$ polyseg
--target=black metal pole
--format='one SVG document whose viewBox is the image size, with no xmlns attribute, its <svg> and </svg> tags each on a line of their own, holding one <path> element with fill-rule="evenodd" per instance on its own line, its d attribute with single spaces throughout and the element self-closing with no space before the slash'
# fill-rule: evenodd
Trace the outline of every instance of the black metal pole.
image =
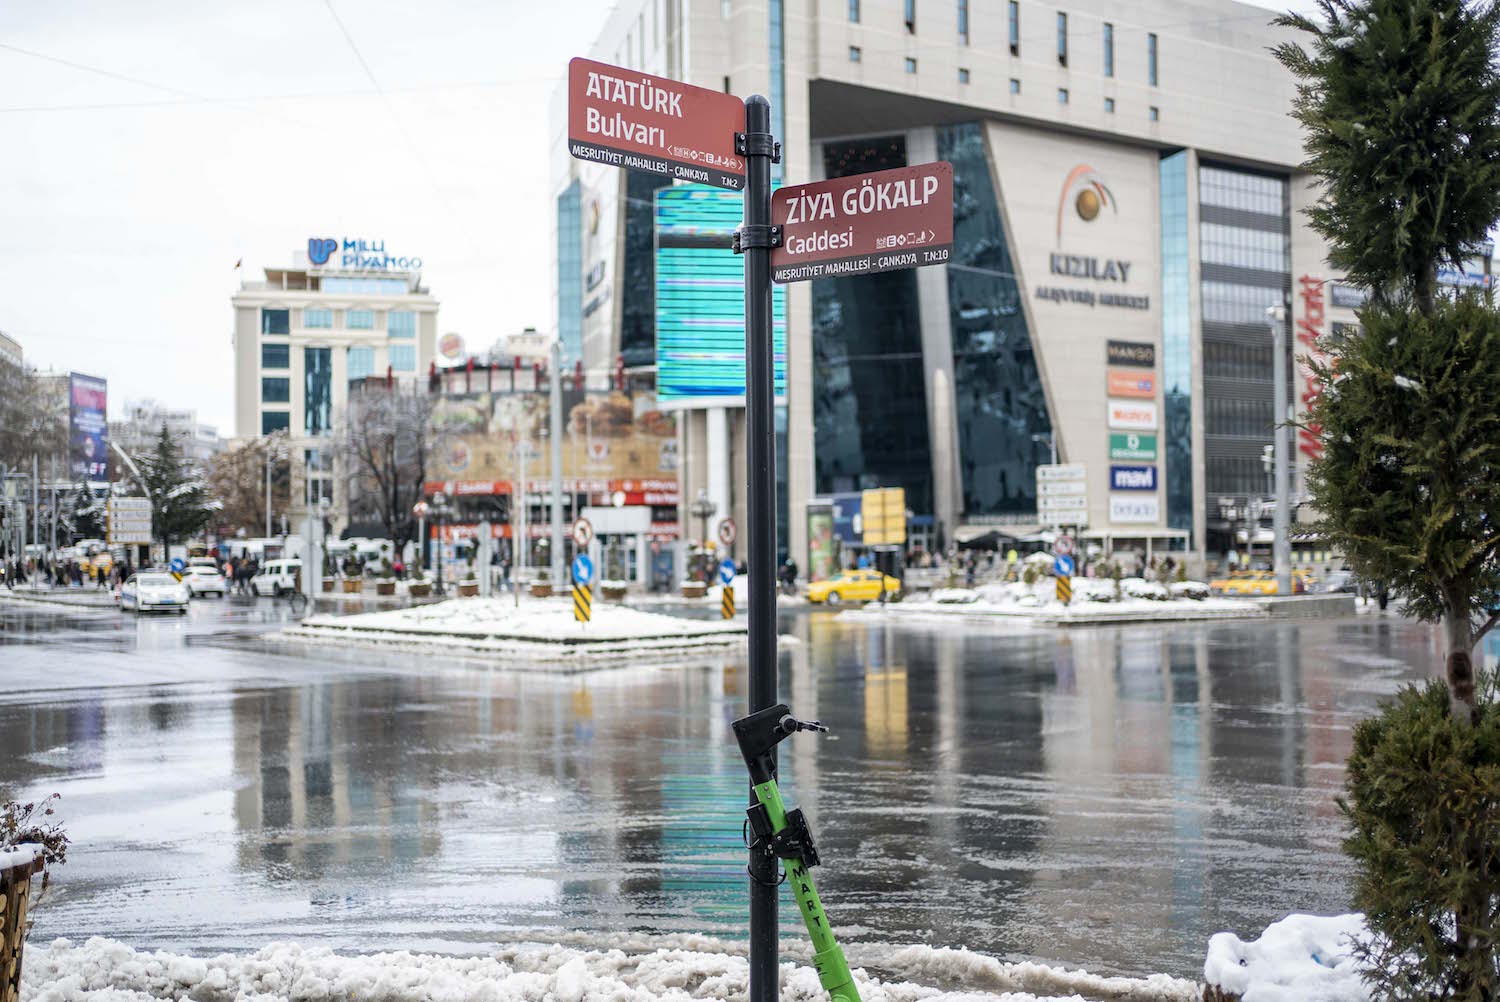
<svg viewBox="0 0 1500 1002">
<path fill-rule="evenodd" d="M 747 182 L 744 200 L 742 239 L 745 271 L 747 469 L 748 477 L 747 510 L 748 515 L 747 570 L 749 593 L 749 713 L 764 710 L 777 704 L 777 649 L 775 581 L 775 545 L 776 537 L 772 290 L 770 271 L 771 167 L 776 148 L 770 132 L 770 106 L 765 98 L 756 94 L 747 100 L 744 149 L 747 163 Z M 749 1002 L 777 1002 L 779 995 L 778 946 L 778 893 L 775 857 L 753 850 L 749 855 L 749 917 L 750 923 Z M 749 804 L 758 802 L 752 789 Z"/>
</svg>

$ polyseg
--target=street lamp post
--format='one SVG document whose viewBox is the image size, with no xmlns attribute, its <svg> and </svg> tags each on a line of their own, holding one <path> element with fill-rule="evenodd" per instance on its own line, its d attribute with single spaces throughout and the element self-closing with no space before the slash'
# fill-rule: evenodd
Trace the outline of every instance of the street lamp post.
<svg viewBox="0 0 1500 1002">
<path fill-rule="evenodd" d="M 1035 443 L 1046 443 L 1050 451 L 1050 461 L 1052 465 L 1057 465 L 1057 450 L 1055 436 L 1055 432 L 1050 431 L 1045 433 L 1032 433 L 1031 440 Z"/>
<path fill-rule="evenodd" d="M 1289 456 L 1288 425 L 1293 416 L 1288 404 L 1286 359 L 1286 306 L 1278 304 L 1267 309 L 1273 342 L 1274 498 L 1272 555 L 1278 596 L 1290 596 L 1293 592 L 1290 562 L 1289 531 Z"/>
<path fill-rule="evenodd" d="M 417 541 L 418 569 L 425 567 L 427 555 L 427 544 L 425 523 L 430 507 L 425 500 L 419 500 L 413 507 L 413 513 L 419 522 Z"/>
</svg>

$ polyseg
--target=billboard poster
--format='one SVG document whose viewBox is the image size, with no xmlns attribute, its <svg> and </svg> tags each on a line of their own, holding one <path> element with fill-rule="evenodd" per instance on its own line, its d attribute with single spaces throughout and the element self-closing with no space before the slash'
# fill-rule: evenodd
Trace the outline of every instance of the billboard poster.
<svg viewBox="0 0 1500 1002">
<path fill-rule="evenodd" d="M 732 233 L 742 220 L 742 194 L 698 185 L 680 185 L 657 190 L 655 207 L 655 290 L 657 389 L 660 407 L 672 409 L 706 406 L 743 406 L 745 393 L 744 260 L 731 251 Z M 772 292 L 774 392 L 779 403 L 785 396 L 786 344 L 786 290 L 778 284 Z"/>
<path fill-rule="evenodd" d="M 812 581 L 827 580 L 838 570 L 836 558 L 833 513 L 829 510 L 808 512 L 808 532 L 809 562 L 806 572 L 807 579 Z"/>
<path fill-rule="evenodd" d="M 69 374 L 70 475 L 73 480 L 107 480 L 109 471 L 107 416 L 107 380 L 74 372 Z"/>
<path fill-rule="evenodd" d="M 672 506 L 678 503 L 676 415 L 658 409 L 654 395 L 644 393 L 567 391 L 563 392 L 562 476 L 570 492 L 597 493 L 619 490 L 627 495 L 626 504 Z M 521 472 L 521 453 L 525 454 L 525 475 L 532 492 L 550 489 L 550 449 L 546 436 L 551 412 L 548 392 L 484 392 L 442 396 L 435 404 L 430 421 L 438 456 L 427 468 L 434 487 L 456 495 L 512 494 Z"/>
</svg>

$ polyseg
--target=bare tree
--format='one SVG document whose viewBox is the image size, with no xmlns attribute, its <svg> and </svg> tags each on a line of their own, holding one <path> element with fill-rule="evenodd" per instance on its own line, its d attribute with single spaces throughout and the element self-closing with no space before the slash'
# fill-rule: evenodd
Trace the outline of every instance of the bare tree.
<svg viewBox="0 0 1500 1002">
<path fill-rule="evenodd" d="M 221 501 L 223 506 L 217 518 L 217 526 L 230 534 L 243 530 L 249 536 L 258 536 L 264 532 L 266 523 L 266 497 L 265 482 L 268 448 L 271 453 L 272 509 L 285 513 L 289 511 L 291 492 L 288 435 L 283 431 L 258 439 L 250 440 L 231 446 L 212 458 L 208 477 L 212 495 Z"/>
<path fill-rule="evenodd" d="M 0 358 L 0 462 L 13 467 L 25 466 L 29 469 L 32 455 L 39 455 L 45 460 L 55 456 L 66 465 L 68 458 L 68 410 L 66 398 L 49 391 L 34 369 Z"/>
<path fill-rule="evenodd" d="M 347 412 L 335 431 L 336 455 L 343 462 L 350 486 L 350 520 L 364 519 L 380 523 L 398 552 L 416 536 L 412 508 L 422 497 L 422 487 L 430 458 L 439 447 L 431 422 L 434 401 L 422 384 L 389 383 L 377 378 L 351 384 Z"/>
</svg>

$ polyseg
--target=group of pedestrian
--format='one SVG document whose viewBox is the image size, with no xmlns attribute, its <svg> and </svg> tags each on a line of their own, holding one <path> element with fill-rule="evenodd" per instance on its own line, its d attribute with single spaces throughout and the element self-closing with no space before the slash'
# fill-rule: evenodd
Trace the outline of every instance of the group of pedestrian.
<svg viewBox="0 0 1500 1002">
<path fill-rule="evenodd" d="M 260 566 L 258 558 L 251 554 L 241 556 L 231 556 L 226 562 L 222 571 L 223 575 L 237 593 L 244 594 L 248 592 L 250 580 L 257 574 Z"/>
</svg>

